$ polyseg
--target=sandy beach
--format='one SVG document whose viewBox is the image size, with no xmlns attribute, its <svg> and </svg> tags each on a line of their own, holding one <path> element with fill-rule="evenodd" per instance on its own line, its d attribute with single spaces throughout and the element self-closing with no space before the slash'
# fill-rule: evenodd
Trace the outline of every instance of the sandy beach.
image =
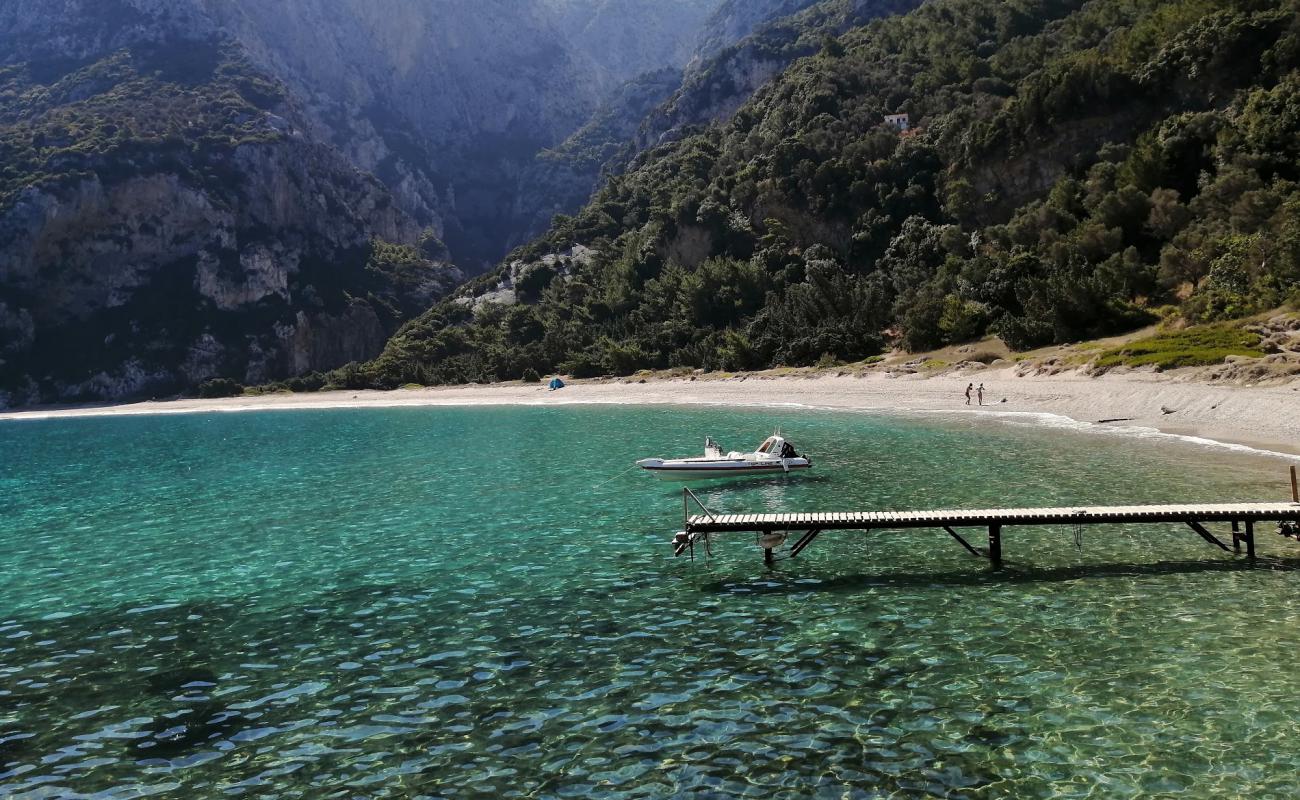
<svg viewBox="0 0 1300 800">
<path fill-rule="evenodd" d="M 598 403 L 761 405 L 794 405 L 830 409 L 983 415 L 988 421 L 1024 420 L 1038 414 L 1044 423 L 1072 420 L 1081 426 L 1102 426 L 1136 434 L 1159 432 L 1283 454 L 1300 462 L 1300 381 L 1269 387 L 1244 387 L 1187 380 L 1174 373 L 1131 373 L 1089 377 L 1072 372 L 1045 377 L 1018 377 L 1012 367 L 930 377 L 897 374 L 835 375 L 749 375 L 577 381 L 554 393 L 543 385 L 507 384 L 372 391 L 340 391 L 311 394 L 274 394 L 210 400 L 189 399 L 116 405 L 49 408 L 0 413 L 0 421 L 77 417 L 343 408 L 412 407 L 446 405 L 554 405 Z M 964 390 L 968 383 L 985 384 L 985 406 L 965 405 Z"/>
</svg>

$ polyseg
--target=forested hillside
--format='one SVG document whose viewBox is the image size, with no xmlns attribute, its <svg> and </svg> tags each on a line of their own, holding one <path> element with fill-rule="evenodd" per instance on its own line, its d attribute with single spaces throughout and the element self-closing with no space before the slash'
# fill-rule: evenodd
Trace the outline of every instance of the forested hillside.
<svg viewBox="0 0 1300 800">
<path fill-rule="evenodd" d="M 790 13 L 777 16 L 761 25 L 751 34 L 717 50 L 710 57 L 695 60 L 686 71 L 679 89 L 641 122 L 636 142 L 644 149 L 677 138 L 695 126 L 728 120 L 754 93 L 779 75 L 796 59 L 816 53 L 825 39 L 867 24 L 876 19 L 907 12 L 921 5 L 922 0 L 822 0 L 812 3 L 800 1 L 783 3 L 782 10 Z"/>
<path fill-rule="evenodd" d="M 571 210 L 590 197 L 590 189 L 558 200 L 545 184 L 529 194 L 520 177 L 541 149 L 563 142 L 620 85 L 643 70 L 686 63 L 699 30 L 721 0 L 486 0 L 471 6 L 449 0 L 298 0 L 288 3 L 223 0 L 5 0 L 0 3 L 0 408 L 38 402 L 115 399 L 176 393 L 215 377 L 252 384 L 281 380 L 376 356 L 401 322 L 424 310 L 464 279 L 458 265 L 476 273 L 499 259 L 541 208 Z"/>
<path fill-rule="evenodd" d="M 533 216 L 516 223 L 514 245 L 529 241 L 547 231 L 552 215 L 578 209 L 589 199 L 605 175 L 623 173 L 640 153 L 664 141 L 679 138 L 697 127 L 725 122 L 758 90 L 798 58 L 816 52 L 823 39 L 875 19 L 916 8 L 923 0 L 732 0 L 724 4 L 706 26 L 696 55 L 684 71 L 672 68 L 646 73 L 627 83 L 594 114 L 587 123 L 559 146 L 543 151 L 520 181 L 519 197 L 525 201 L 515 214 Z"/>
<path fill-rule="evenodd" d="M 1172 309 L 1195 321 L 1232 317 L 1286 302 L 1300 287 L 1300 28 L 1292 0 L 934 0 L 909 13 L 824 39 L 819 53 L 795 63 L 728 121 L 649 151 L 573 217 L 557 217 L 547 235 L 514 253 L 501 268 L 402 328 L 378 360 L 341 370 L 334 380 L 352 386 L 508 379 L 530 369 L 588 375 L 676 365 L 731 369 L 868 357 L 895 339 L 912 349 L 996 334 L 1018 349 L 1132 329 Z M 907 132 L 883 123 L 894 112 L 910 115 Z"/>
</svg>

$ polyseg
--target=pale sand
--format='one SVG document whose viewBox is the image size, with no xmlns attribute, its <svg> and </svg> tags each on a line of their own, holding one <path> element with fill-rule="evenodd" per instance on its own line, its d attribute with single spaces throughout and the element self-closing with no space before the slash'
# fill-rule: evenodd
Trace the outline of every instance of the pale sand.
<svg viewBox="0 0 1300 800">
<path fill-rule="evenodd" d="M 1300 381 L 1274 387 L 1242 387 L 1186 381 L 1175 374 L 1131 373 L 1093 378 L 1071 373 L 1045 377 L 1017 377 L 1012 369 L 989 369 L 972 373 L 935 376 L 869 374 L 863 377 L 820 375 L 815 377 L 756 375 L 725 379 L 653 378 L 644 383 L 626 381 L 576 381 L 554 393 L 542 385 L 504 384 L 390 391 L 342 391 L 312 394 L 283 394 L 210 400 L 191 399 L 121 405 L 62 408 L 0 413 L 0 420 L 305 409 L 441 406 L 619 404 L 799 405 L 827 409 L 969 414 L 971 420 L 1032 420 L 1028 415 L 1055 415 L 1058 419 L 1039 417 L 1043 422 L 1074 420 L 1083 428 L 1107 419 L 1106 427 L 1136 434 L 1159 432 L 1282 454 L 1300 462 Z M 985 407 L 965 406 L 964 389 L 969 382 L 986 385 Z"/>
</svg>

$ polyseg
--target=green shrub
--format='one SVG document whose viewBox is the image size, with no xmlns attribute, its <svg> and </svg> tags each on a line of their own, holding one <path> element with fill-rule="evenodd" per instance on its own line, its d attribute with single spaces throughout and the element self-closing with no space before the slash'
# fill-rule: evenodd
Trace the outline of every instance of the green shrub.
<svg viewBox="0 0 1300 800">
<path fill-rule="evenodd" d="M 210 399 L 232 397 L 242 395 L 246 387 L 230 379 L 217 377 L 204 382 L 198 387 L 198 397 L 206 399 Z"/>
<path fill-rule="evenodd" d="M 305 375 L 288 379 L 284 383 L 292 392 L 316 392 L 321 390 L 326 384 L 326 376 L 319 372 L 314 372 Z"/>
<path fill-rule="evenodd" d="M 1233 324 L 1216 324 L 1196 327 L 1139 340 L 1102 352 L 1095 362 L 1096 367 L 1104 369 L 1120 366 L 1155 366 L 1162 369 L 1219 364 L 1228 356 L 1259 357 L 1265 355 L 1259 346 L 1260 337 Z"/>
<path fill-rule="evenodd" d="M 844 363 L 833 354 L 828 352 L 821 355 L 814 365 L 817 369 L 830 369 L 840 366 Z"/>
<path fill-rule="evenodd" d="M 605 365 L 603 360 L 586 352 L 578 354 L 573 358 L 561 365 L 560 372 L 570 375 L 575 378 L 593 378 L 605 374 Z"/>
<path fill-rule="evenodd" d="M 533 368 L 530 367 L 525 369 L 522 375 L 522 381 L 525 383 L 535 384 L 540 382 L 541 378 L 538 372 Z"/>
</svg>

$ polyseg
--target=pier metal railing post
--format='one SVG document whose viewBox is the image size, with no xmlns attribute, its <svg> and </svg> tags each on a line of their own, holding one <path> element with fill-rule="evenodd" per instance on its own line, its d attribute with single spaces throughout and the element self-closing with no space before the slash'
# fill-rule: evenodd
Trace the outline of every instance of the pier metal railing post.
<svg viewBox="0 0 1300 800">
<path fill-rule="evenodd" d="M 713 522 L 717 521 L 716 517 L 688 487 L 683 487 L 683 502 L 684 518 L 683 529 L 690 533 L 690 523 L 688 498 L 694 501 L 709 519 Z"/>
<path fill-rule="evenodd" d="M 1297 472 L 1297 467 L 1293 465 L 1290 468 L 1290 476 L 1292 496 L 1293 502 L 1300 503 L 1300 483 L 1298 483 Z"/>
</svg>

